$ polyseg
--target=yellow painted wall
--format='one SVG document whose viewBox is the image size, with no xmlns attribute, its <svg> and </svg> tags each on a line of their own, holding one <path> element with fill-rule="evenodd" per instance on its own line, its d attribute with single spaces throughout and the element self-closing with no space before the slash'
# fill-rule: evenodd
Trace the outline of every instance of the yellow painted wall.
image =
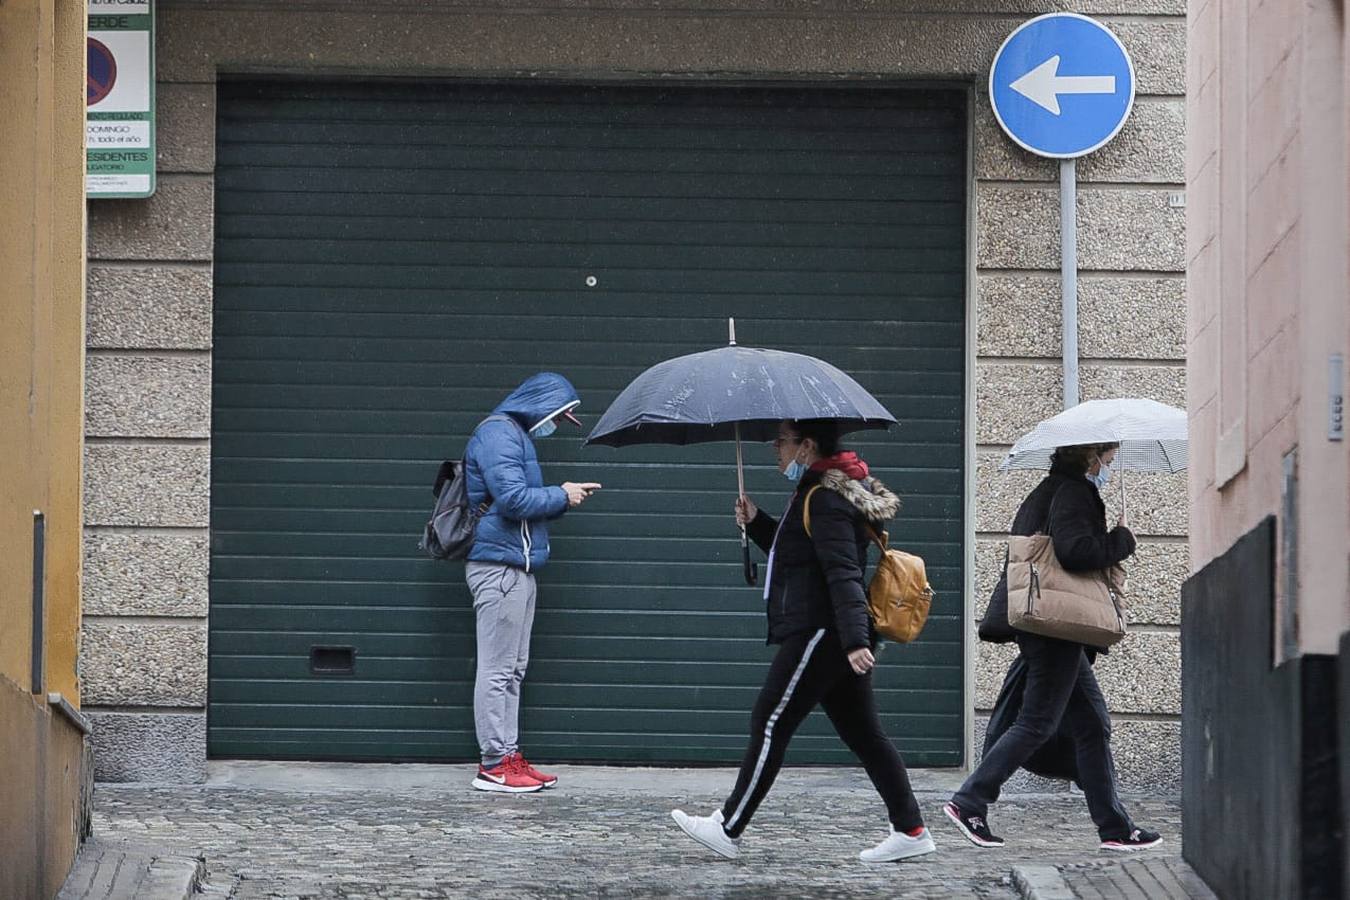
<svg viewBox="0 0 1350 900">
<path fill-rule="evenodd" d="M 4 777 L 0 779 L 0 899 L 37 900 L 54 896 L 62 884 L 89 825 L 92 765 L 80 730 L 58 712 L 24 688 L 0 676 L 0 756 L 4 761 Z"/>
<path fill-rule="evenodd" d="M 77 652 L 80 621 L 81 497 L 85 215 L 84 210 L 85 0 L 4 0 L 0 5 L 0 120 L 7 123 L 0 136 L 7 171 L 0 183 L 0 756 L 6 764 L 0 781 L 0 896 L 41 898 L 55 895 L 78 849 L 84 805 L 82 789 L 90 774 L 83 735 L 70 721 L 47 704 L 47 692 L 58 692 L 78 704 Z M 42 510 L 47 520 L 44 635 L 45 668 L 39 685 L 32 681 L 33 510 Z"/>
<path fill-rule="evenodd" d="M 25 686 L 30 680 L 33 510 L 41 509 L 46 517 L 47 687 L 77 702 L 76 643 L 79 628 L 80 494 L 82 436 L 84 247 L 83 142 L 85 56 L 83 3 L 78 0 L 8 0 L 0 6 L 0 121 L 11 123 L 0 133 L 9 172 L 0 184 L 0 334 L 0 604 L 0 673 Z"/>
<path fill-rule="evenodd" d="M 48 462 L 47 635 L 47 690 L 60 692 L 78 708 L 80 695 L 77 667 L 80 628 L 84 387 L 86 209 L 84 189 L 85 154 L 84 149 L 86 97 L 86 4 L 80 0 L 56 0 L 54 22 L 57 39 L 54 60 L 58 89 L 55 93 L 53 159 L 55 173 L 50 200 L 54 209 L 52 286 L 57 303 L 51 326 Z"/>
</svg>

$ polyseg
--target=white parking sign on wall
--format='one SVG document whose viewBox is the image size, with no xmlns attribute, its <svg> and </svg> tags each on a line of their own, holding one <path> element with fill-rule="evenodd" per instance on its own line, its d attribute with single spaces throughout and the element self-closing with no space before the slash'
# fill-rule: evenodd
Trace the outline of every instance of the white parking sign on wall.
<svg viewBox="0 0 1350 900">
<path fill-rule="evenodd" d="M 87 162 L 86 195 L 97 198 L 144 198 L 155 191 L 154 54 L 153 0 L 88 0 L 86 155 Z"/>
</svg>

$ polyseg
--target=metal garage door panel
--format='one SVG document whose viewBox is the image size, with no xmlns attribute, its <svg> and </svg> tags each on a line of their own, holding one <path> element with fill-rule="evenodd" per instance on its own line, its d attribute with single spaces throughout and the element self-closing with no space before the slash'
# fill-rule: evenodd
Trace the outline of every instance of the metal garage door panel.
<svg viewBox="0 0 1350 900">
<path fill-rule="evenodd" d="M 893 539 L 925 556 L 939 598 L 922 641 L 885 651 L 877 682 L 884 723 L 913 764 L 955 765 L 961 758 L 965 315 L 965 112 L 962 92 L 226 83 L 219 89 L 212 499 L 210 750 L 214 756 L 385 759 L 472 758 L 473 620 L 461 566 L 421 560 L 414 551 L 437 461 L 458 452 L 472 426 L 520 379 L 543 368 L 564 372 L 578 385 L 590 421 L 648 364 L 719 344 L 733 314 L 743 342 L 817 354 L 852 372 L 902 420 L 901 429 L 852 442 L 906 502 Z M 521 723 L 531 753 L 557 760 L 737 762 L 767 655 L 759 592 L 740 583 L 739 549 L 728 513 L 735 486 L 730 447 L 588 449 L 566 432 L 538 444 L 549 481 L 601 479 L 607 489 L 553 529 L 554 560 L 544 572 Z M 848 757 L 822 717 L 813 717 L 792 747 L 792 762 L 831 762 Z M 764 447 L 750 447 L 749 490 L 774 511 L 789 493 Z M 353 675 L 314 675 L 308 662 L 314 645 L 355 647 Z"/>
</svg>

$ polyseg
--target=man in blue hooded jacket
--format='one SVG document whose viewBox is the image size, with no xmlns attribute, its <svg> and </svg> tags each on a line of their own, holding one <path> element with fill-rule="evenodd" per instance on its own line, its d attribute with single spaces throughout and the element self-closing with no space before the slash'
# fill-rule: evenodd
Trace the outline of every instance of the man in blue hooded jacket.
<svg viewBox="0 0 1350 900">
<path fill-rule="evenodd" d="M 521 684 L 525 675 L 536 602 L 535 573 L 549 560 L 548 522 L 577 506 L 602 486 L 597 483 L 570 483 L 545 487 L 533 441 L 552 434 L 560 418 L 581 426 L 572 411 L 580 402 L 573 385 L 561 375 L 544 372 L 530 377 L 512 392 L 475 431 L 465 451 L 466 487 L 471 508 L 488 507 L 478 522 L 466 569 L 466 579 L 474 598 L 478 657 L 474 695 L 475 726 L 482 759 L 472 787 L 480 790 L 513 793 L 531 792 L 556 785 L 557 778 L 536 769 L 525 760 L 518 747 L 518 716 Z"/>
</svg>

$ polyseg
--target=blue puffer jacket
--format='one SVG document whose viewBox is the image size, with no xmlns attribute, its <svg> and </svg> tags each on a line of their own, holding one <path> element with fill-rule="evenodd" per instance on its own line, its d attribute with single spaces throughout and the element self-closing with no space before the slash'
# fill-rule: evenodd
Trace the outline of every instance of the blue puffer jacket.
<svg viewBox="0 0 1350 900">
<path fill-rule="evenodd" d="M 576 405 L 579 397 L 570 382 L 561 375 L 545 372 L 529 377 L 492 411 L 494 415 L 506 416 L 511 420 L 495 419 L 479 425 L 465 450 L 467 489 L 470 503 L 475 507 L 489 498 L 492 505 L 478 523 L 468 561 L 503 563 L 533 571 L 543 567 L 549 556 L 547 521 L 561 517 L 568 507 L 566 494 L 560 486 L 544 486 L 538 459 L 529 430 L 542 421 Z"/>
</svg>

